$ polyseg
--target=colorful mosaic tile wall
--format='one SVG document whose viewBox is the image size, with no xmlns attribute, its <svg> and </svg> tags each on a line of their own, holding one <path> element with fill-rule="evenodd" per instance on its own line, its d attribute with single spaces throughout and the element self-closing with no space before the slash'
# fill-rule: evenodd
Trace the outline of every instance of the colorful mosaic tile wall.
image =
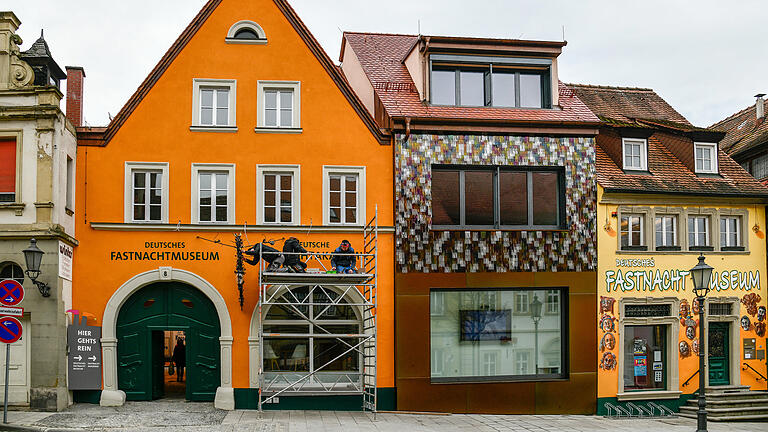
<svg viewBox="0 0 768 432">
<path fill-rule="evenodd" d="M 594 271 L 597 263 L 596 242 L 596 188 L 594 139 L 581 137 L 569 138 L 512 136 L 410 135 L 407 143 L 401 134 L 397 139 L 395 175 L 396 185 L 396 263 L 398 272 L 423 272 Z M 537 231 L 431 231 L 431 164 L 495 165 L 504 166 L 563 166 L 565 171 L 567 232 Z"/>
</svg>

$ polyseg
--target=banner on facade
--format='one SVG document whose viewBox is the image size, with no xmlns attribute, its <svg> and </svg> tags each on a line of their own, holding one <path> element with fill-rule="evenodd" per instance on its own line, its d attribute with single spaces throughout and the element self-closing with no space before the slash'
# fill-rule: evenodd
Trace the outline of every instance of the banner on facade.
<svg viewBox="0 0 768 432">
<path fill-rule="evenodd" d="M 73 324 L 69 326 L 67 331 L 69 352 L 68 357 L 68 381 L 70 390 L 101 390 L 101 327 L 86 325 L 87 321 L 84 317 L 81 322 L 79 315 L 75 315 Z"/>
</svg>

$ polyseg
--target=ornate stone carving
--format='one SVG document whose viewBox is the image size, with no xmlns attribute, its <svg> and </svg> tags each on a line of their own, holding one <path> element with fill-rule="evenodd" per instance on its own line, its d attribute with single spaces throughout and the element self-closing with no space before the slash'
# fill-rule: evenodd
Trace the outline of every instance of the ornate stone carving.
<svg viewBox="0 0 768 432">
<path fill-rule="evenodd" d="M 27 63 L 20 59 L 20 51 L 19 46 L 23 43 L 21 37 L 17 34 L 12 34 L 10 37 L 10 81 L 9 83 L 11 88 L 19 88 L 30 87 L 34 81 L 34 71 Z"/>
</svg>

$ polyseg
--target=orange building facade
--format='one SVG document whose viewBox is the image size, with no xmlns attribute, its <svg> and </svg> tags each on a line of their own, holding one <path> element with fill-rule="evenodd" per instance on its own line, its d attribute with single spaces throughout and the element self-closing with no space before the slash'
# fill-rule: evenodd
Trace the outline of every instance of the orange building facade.
<svg viewBox="0 0 768 432">
<path fill-rule="evenodd" d="M 317 321 L 341 334 L 369 333 L 350 285 L 283 286 L 282 298 L 325 298 L 326 306 L 259 306 L 261 262 L 255 266 L 245 264 L 239 291 L 237 237 L 244 243 L 243 250 L 263 242 L 279 250 L 287 238 L 296 237 L 307 251 L 329 254 L 346 239 L 357 252 L 367 251 L 375 266 L 360 255 L 355 268 L 376 275 L 375 373 L 379 407 L 394 408 L 393 235 L 393 168 L 391 140 L 383 135 L 335 66 L 286 2 L 267 0 L 246 2 L 211 0 L 206 4 L 107 128 L 79 128 L 76 217 L 80 243 L 74 254 L 73 308 L 93 316 L 102 328 L 103 382 L 101 392 L 75 392 L 76 400 L 98 399 L 102 405 L 121 405 L 126 399 L 150 400 L 180 389 L 178 366 L 169 384 L 168 366 L 179 357 L 171 354 L 180 339 L 185 344 L 186 374 L 182 383 L 187 400 L 214 400 L 219 409 L 256 408 L 268 394 L 259 390 L 270 386 L 272 394 L 298 380 L 292 390 L 268 401 L 273 408 L 360 407 L 360 385 L 367 370 L 355 338 L 322 337 Z M 321 275 L 331 268 L 330 255 L 310 255 L 308 274 Z"/>
</svg>

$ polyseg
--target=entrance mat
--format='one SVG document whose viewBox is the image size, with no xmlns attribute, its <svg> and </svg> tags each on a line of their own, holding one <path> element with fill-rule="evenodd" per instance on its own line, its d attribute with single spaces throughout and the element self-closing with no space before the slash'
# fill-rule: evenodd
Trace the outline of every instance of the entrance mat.
<svg viewBox="0 0 768 432">
<path fill-rule="evenodd" d="M 362 395 L 330 395 L 308 396 L 285 396 L 281 394 L 278 398 L 280 402 L 264 404 L 262 409 L 269 410 L 324 410 L 347 411 L 362 411 Z M 246 388 L 234 388 L 235 409 L 258 409 L 258 389 Z M 378 388 L 377 393 L 378 400 L 377 409 L 383 411 L 394 411 L 396 407 L 396 388 Z"/>
</svg>

